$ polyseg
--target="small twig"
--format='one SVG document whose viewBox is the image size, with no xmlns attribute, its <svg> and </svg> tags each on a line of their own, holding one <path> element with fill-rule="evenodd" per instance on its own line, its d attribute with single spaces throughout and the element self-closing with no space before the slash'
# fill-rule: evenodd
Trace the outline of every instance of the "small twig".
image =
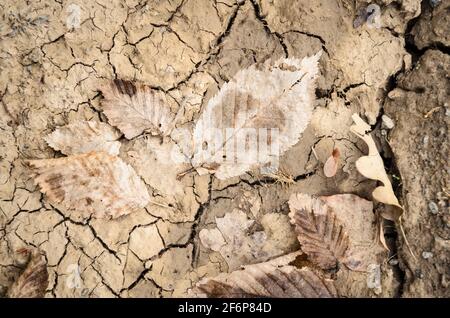
<svg viewBox="0 0 450 318">
<path fill-rule="evenodd" d="M 173 208 L 167 205 L 164 205 L 164 204 L 149 200 L 151 201 L 148 202 L 154 205 L 159 206 L 164 208 L 173 209 Z"/>
<path fill-rule="evenodd" d="M 417 262 L 417 259 L 413 252 L 407 239 L 402 224 L 401 219 L 399 219 L 398 223 L 403 237 L 405 241 L 405 243 L 409 251 L 413 257 L 415 261 L 416 260 Z"/>
<path fill-rule="evenodd" d="M 317 161 L 318 160 L 319 162 L 319 159 L 316 152 L 313 145 L 312 147 L 311 147 L 311 148 L 314 155 Z"/>
<path fill-rule="evenodd" d="M 191 172 L 192 172 L 196 170 L 195 167 L 192 167 L 182 172 L 178 173 L 176 179 L 179 181 L 186 175 Z"/>
<path fill-rule="evenodd" d="M 425 120 L 426 119 L 432 116 L 435 112 L 440 111 L 438 110 L 442 107 L 437 106 L 439 107 L 435 107 L 433 108 L 424 115 Z"/>
<path fill-rule="evenodd" d="M 293 177 L 290 175 L 282 171 L 277 171 L 279 172 L 264 174 L 268 177 L 274 179 L 276 183 L 279 183 L 284 186 L 289 186 L 296 183 Z"/>
</svg>

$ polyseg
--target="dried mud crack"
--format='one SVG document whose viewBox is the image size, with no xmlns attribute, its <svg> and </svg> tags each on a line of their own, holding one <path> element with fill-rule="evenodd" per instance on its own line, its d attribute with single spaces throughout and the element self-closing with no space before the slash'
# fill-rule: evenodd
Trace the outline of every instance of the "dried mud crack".
<svg viewBox="0 0 450 318">
<path fill-rule="evenodd" d="M 372 3 L 380 8 L 379 25 L 372 25 L 371 18 L 356 20 L 369 1 L 212 0 L 59 2 L 45 1 L 27 4 L 6 0 L 0 7 L 0 166 L 0 297 L 5 297 L 31 263 L 32 251 L 39 250 L 47 267 L 48 285 L 43 292 L 45 297 L 188 297 L 202 281 L 202 291 L 222 283 L 222 277 L 245 265 L 247 270 L 260 269 L 265 273 L 308 281 L 313 278 L 322 293 L 302 296 L 379 297 L 448 297 L 449 273 L 448 155 L 449 47 L 449 1 L 408 0 L 397 2 L 382 0 Z M 199 173 L 189 164 L 170 163 L 167 153 L 172 145 L 184 149 L 183 137 L 192 133 L 213 99 L 235 82 L 237 76 L 254 65 L 262 72 L 279 68 L 281 74 L 292 71 L 294 62 L 320 53 L 311 114 L 299 139 L 280 156 L 276 172 L 263 173 L 256 167 L 223 179 L 219 173 Z M 134 189 L 144 189 L 149 195 L 134 198 L 128 215 L 103 219 L 89 213 L 89 199 L 82 212 L 67 207 L 64 200 L 56 203 L 43 191 L 28 160 L 66 159 L 76 147 L 100 147 L 114 157 L 117 165 L 131 167 L 126 180 L 133 180 L 130 197 Z M 157 131 L 167 129 L 167 134 L 156 135 L 150 127 L 122 126 L 121 117 L 104 107 L 113 94 L 103 87 L 113 80 L 122 80 L 137 86 L 143 83 L 167 104 L 167 115 L 176 125 L 160 124 Z M 356 168 L 356 161 L 367 154 L 368 146 L 350 130 L 355 112 L 368 123 L 394 192 L 404 209 L 401 222 L 384 221 L 385 239 L 390 251 L 380 248 L 377 225 L 389 206 L 373 201 L 372 191 L 381 183 L 364 177 Z M 329 204 L 337 223 L 349 236 L 348 246 L 341 240 L 312 243 L 298 236 L 302 226 L 292 222 L 293 205 L 304 217 L 306 211 L 320 220 L 320 209 L 307 207 L 308 200 Z M 92 145 L 77 135 L 70 140 L 70 146 L 56 150 L 46 139 L 50 133 L 72 124 L 108 134 L 109 138 L 94 135 Z M 326 261 L 318 260 L 307 247 L 319 243 L 329 248 L 337 242 L 353 253 L 333 253 Z M 326 178 L 323 167 L 336 148 L 340 151 L 335 175 Z M 348 203 L 368 213 L 352 226 L 347 216 L 355 212 Z M 246 294 L 238 275 L 232 274 L 232 292 Z M 292 198 L 302 193 L 304 208 Z M 271 63 L 284 58 L 285 64 L 274 67 Z M 284 91 L 293 90 L 301 78 Z M 281 270 L 273 274 L 274 261 Z M 362 246 L 373 254 L 361 254 Z M 303 257 L 286 260 L 301 252 Z M 176 135 L 171 129 L 185 129 Z"/>
</svg>

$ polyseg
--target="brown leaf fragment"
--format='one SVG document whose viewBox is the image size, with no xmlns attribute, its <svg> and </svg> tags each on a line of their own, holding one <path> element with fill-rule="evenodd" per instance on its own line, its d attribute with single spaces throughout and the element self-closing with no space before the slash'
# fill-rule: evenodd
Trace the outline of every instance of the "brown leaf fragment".
<svg viewBox="0 0 450 318">
<path fill-rule="evenodd" d="M 80 121 L 60 127 L 44 138 L 50 147 L 61 152 L 66 155 L 88 153 L 92 151 L 103 151 L 113 155 L 118 155 L 121 143 L 117 141 L 120 137 L 120 134 L 115 129 L 104 123 L 93 121 Z"/>
<path fill-rule="evenodd" d="M 379 223 L 379 240 L 381 244 L 382 244 L 385 249 L 389 251 L 390 250 L 385 239 L 384 230 L 384 220 L 380 218 Z"/>
<path fill-rule="evenodd" d="M 150 199 L 144 183 L 137 175 L 132 167 L 127 164 L 118 157 L 102 152 L 92 152 L 87 154 L 76 155 L 55 159 L 33 160 L 28 162 L 32 169 L 36 184 L 40 186 L 41 192 L 45 194 L 50 202 L 54 204 L 61 204 L 69 210 L 76 210 L 80 212 L 86 217 L 92 215 L 97 218 L 116 218 L 133 212 L 146 206 Z"/>
<path fill-rule="evenodd" d="M 131 139 L 145 132 L 155 135 L 168 136 L 174 127 L 175 121 L 175 116 L 171 112 L 167 95 L 161 91 L 149 87 L 143 84 L 122 80 L 114 80 L 100 88 L 104 97 L 101 106 L 109 121 L 112 125 L 117 127 L 124 134 L 127 139 Z"/>
<path fill-rule="evenodd" d="M 332 281 L 324 278 L 314 271 L 306 267 L 300 269 L 285 262 L 291 259 L 283 256 L 279 262 L 274 261 L 244 266 L 243 268 L 230 273 L 223 273 L 213 278 L 207 278 L 200 281 L 192 291 L 196 296 L 214 298 L 258 298 L 262 297 L 285 298 L 330 298 L 337 297 L 337 293 Z"/>
<path fill-rule="evenodd" d="M 325 176 L 329 178 L 335 176 L 337 172 L 338 165 L 340 156 L 340 152 L 338 148 L 335 148 L 332 152 L 332 154 L 327 160 L 324 165 L 324 168 L 323 168 Z"/>
<path fill-rule="evenodd" d="M 31 251 L 30 259 L 25 269 L 15 282 L 12 284 L 7 293 L 7 297 L 12 298 L 43 298 L 49 282 L 48 278 L 47 263 L 44 254 L 40 250 Z"/>
<path fill-rule="evenodd" d="M 289 201 L 291 223 L 295 225 L 295 231 L 297 232 L 299 241 L 302 249 L 315 264 L 326 270 L 336 268 L 338 260 L 343 259 L 348 248 L 349 244 L 349 238 L 344 228 L 336 219 L 335 213 L 331 209 L 331 208 L 322 201 L 305 194 L 293 194 Z"/>
</svg>

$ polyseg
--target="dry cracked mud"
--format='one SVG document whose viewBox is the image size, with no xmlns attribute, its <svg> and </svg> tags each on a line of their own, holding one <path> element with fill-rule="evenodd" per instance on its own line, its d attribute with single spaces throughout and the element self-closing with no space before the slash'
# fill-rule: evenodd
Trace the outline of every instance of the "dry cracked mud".
<svg viewBox="0 0 450 318">
<path fill-rule="evenodd" d="M 359 11 L 371 3 L 366 1 L 334 0 L 305 1 L 275 0 L 160 0 L 34 1 L 29 3 L 7 0 L 0 5 L 0 297 L 23 270 L 24 260 L 15 251 L 35 246 L 45 252 L 49 274 L 46 297 L 183 297 L 201 279 L 263 261 L 298 250 L 299 244 L 288 217 L 290 195 L 299 192 L 317 195 L 353 193 L 369 200 L 377 182 L 362 177 L 355 168 L 355 161 L 367 152 L 367 146 L 349 131 L 353 113 L 360 113 L 372 127 L 377 144 L 400 201 L 405 207 L 402 236 L 398 224 L 386 224 L 386 238 L 391 250 L 381 263 L 381 282 L 376 288 L 367 283 L 367 273 L 349 274 L 341 271 L 336 278 L 338 293 L 344 297 L 449 297 L 450 265 L 449 243 L 450 230 L 448 170 L 449 78 L 449 19 L 450 1 L 380 0 L 375 2 L 381 10 L 380 25 L 353 25 Z M 121 79 L 141 81 L 169 95 L 175 105 L 185 104 L 184 125 L 192 124 L 211 97 L 238 71 L 255 63 L 286 57 L 304 58 L 321 50 L 322 54 L 313 117 L 299 142 L 280 158 L 280 175 L 269 177 L 251 173 L 223 181 L 212 176 L 189 173 L 178 184 L 171 181 L 180 172 L 169 166 L 163 154 L 154 151 L 155 138 L 143 136 L 129 140 L 121 138 L 120 157 L 132 166 L 145 183 L 153 200 L 163 199 L 171 208 L 150 204 L 137 212 L 114 220 L 86 218 L 49 203 L 32 180 L 25 160 L 61 157 L 45 142 L 44 137 L 60 126 L 82 120 L 108 122 L 99 105 L 102 98 L 98 83 L 105 79 Z M 220 223 L 237 222 L 249 224 L 240 228 L 242 241 L 231 239 L 220 243 Z M 340 149 L 341 157 L 338 173 L 332 179 L 324 176 L 323 165 L 335 147 Z M 384 208 L 382 204 L 375 204 L 377 212 Z M 213 246 L 204 246 L 209 237 Z"/>
</svg>

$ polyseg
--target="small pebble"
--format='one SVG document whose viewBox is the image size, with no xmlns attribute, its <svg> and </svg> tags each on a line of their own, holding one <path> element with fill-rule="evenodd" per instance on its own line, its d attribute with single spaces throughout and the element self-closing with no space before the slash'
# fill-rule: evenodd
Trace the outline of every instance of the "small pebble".
<svg viewBox="0 0 450 318">
<path fill-rule="evenodd" d="M 426 134 L 423 138 L 423 144 L 426 146 L 428 144 L 429 140 L 429 136 L 427 135 Z"/>
<path fill-rule="evenodd" d="M 439 213 L 439 209 L 438 205 L 434 202 L 432 201 L 428 203 L 428 207 L 431 213 L 433 214 L 437 214 Z"/>
<path fill-rule="evenodd" d="M 435 8 L 436 7 L 441 3 L 441 0 L 429 0 L 429 5 L 430 3 L 431 7 Z"/>
<path fill-rule="evenodd" d="M 433 253 L 424 251 L 422 254 L 422 258 L 427 260 L 428 259 L 432 258 L 433 257 Z"/>
<path fill-rule="evenodd" d="M 30 254 L 28 253 L 17 253 L 15 259 L 15 265 L 20 266 L 18 267 L 22 267 L 24 266 L 29 262 L 30 258 Z"/>
<path fill-rule="evenodd" d="M 389 117 L 385 115 L 382 115 L 382 126 L 386 128 L 387 129 L 392 129 L 395 125 L 393 120 Z"/>
<path fill-rule="evenodd" d="M 81 296 L 82 298 L 86 298 L 89 297 L 89 289 L 87 288 L 83 288 L 81 292 Z"/>
<path fill-rule="evenodd" d="M 370 264 L 367 269 L 367 278 L 366 282 L 369 289 L 373 289 L 376 294 L 380 294 L 382 290 L 381 287 L 381 270 L 380 265 L 376 264 Z"/>
<path fill-rule="evenodd" d="M 391 266 L 395 266 L 399 264 L 399 263 L 398 259 L 394 259 L 396 258 L 389 260 L 389 262 L 388 262 Z"/>
<path fill-rule="evenodd" d="M 418 268 L 415 272 L 415 277 L 421 279 L 424 277 L 424 276 L 421 270 L 419 269 Z"/>
<path fill-rule="evenodd" d="M 450 286 L 450 282 L 447 279 L 445 274 L 443 274 L 441 278 L 441 283 L 444 288 L 448 288 Z"/>
</svg>

